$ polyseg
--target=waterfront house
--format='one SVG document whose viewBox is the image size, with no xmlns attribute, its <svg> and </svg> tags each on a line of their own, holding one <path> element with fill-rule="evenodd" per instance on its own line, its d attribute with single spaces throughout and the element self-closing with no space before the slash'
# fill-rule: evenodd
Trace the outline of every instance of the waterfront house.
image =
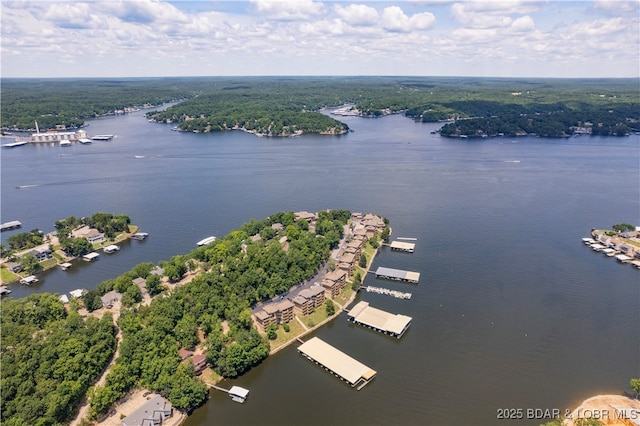
<svg viewBox="0 0 640 426">
<path fill-rule="evenodd" d="M 105 239 L 104 234 L 99 232 L 97 229 L 89 227 L 85 225 L 77 229 L 72 232 L 72 236 L 75 238 L 83 238 L 87 239 L 90 243 L 94 244 L 103 242 Z"/>
<path fill-rule="evenodd" d="M 316 214 L 305 211 L 301 211 L 299 212 L 295 212 L 294 214 L 296 221 L 302 219 L 310 223 L 316 220 L 317 218 Z"/>
<path fill-rule="evenodd" d="M 167 419 L 173 416 L 173 411 L 171 403 L 159 395 L 155 395 L 128 416 L 122 419 L 122 426 L 155 426 L 164 424 Z"/>
<path fill-rule="evenodd" d="M 38 259 L 38 261 L 43 261 L 48 259 L 52 257 L 52 253 L 50 249 L 41 247 L 42 248 L 37 248 L 30 251 L 29 253 Z"/>
<path fill-rule="evenodd" d="M 207 367 L 206 356 L 203 354 L 196 354 L 191 357 L 191 360 L 193 364 L 195 374 L 197 375 L 201 374 L 203 370 Z"/>
<path fill-rule="evenodd" d="M 112 308 L 113 304 L 120 300 L 122 294 L 114 290 L 112 290 L 107 293 L 101 297 L 102 305 L 107 308 Z"/>
<path fill-rule="evenodd" d="M 23 267 L 20 263 L 13 262 L 9 262 L 6 264 L 6 268 L 10 271 L 14 273 L 18 273 L 22 271 Z"/>
<path fill-rule="evenodd" d="M 339 259 L 339 265 L 343 265 L 338 269 L 344 270 L 348 275 L 352 275 L 354 271 L 356 265 L 356 261 L 359 257 L 357 258 L 354 253 L 343 253 L 341 257 Z M 345 265 L 348 265 L 348 267 L 345 271 Z"/>
</svg>

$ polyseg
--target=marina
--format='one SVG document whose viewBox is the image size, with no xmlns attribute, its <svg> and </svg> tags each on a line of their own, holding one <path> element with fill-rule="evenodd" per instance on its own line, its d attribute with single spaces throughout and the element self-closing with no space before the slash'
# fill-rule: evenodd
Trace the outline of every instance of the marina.
<svg viewBox="0 0 640 426">
<path fill-rule="evenodd" d="M 389 245 L 392 250 L 394 250 L 409 253 L 413 253 L 415 248 L 415 244 L 413 243 L 409 243 L 401 241 L 394 241 Z"/>
<path fill-rule="evenodd" d="M 379 287 L 370 286 L 360 287 L 368 292 L 393 296 L 393 297 L 403 299 L 410 299 L 413 293 L 403 292 L 397 291 Z"/>
<path fill-rule="evenodd" d="M 418 284 L 420 277 L 420 272 L 415 272 L 396 269 L 383 267 L 378 267 L 376 271 L 374 272 L 377 278 L 386 279 L 396 281 L 401 281 Z"/>
<path fill-rule="evenodd" d="M 363 364 L 341 351 L 330 345 L 317 337 L 314 337 L 297 348 L 300 353 L 308 359 L 325 368 L 325 369 L 349 384 L 359 390 L 375 378 L 377 372 L 369 367 Z"/>
<path fill-rule="evenodd" d="M 397 338 L 401 338 L 408 328 L 412 320 L 412 317 L 399 314 L 393 314 L 370 306 L 368 302 L 361 301 L 348 312 L 348 320 L 356 324 L 364 326 L 374 330 Z"/>
</svg>

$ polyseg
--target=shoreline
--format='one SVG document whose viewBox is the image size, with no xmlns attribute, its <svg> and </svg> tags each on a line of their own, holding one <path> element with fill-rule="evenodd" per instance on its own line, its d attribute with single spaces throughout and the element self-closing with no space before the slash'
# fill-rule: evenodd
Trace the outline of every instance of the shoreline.
<svg viewBox="0 0 640 426">
<path fill-rule="evenodd" d="M 640 400 L 623 395 L 619 395 L 602 394 L 585 399 L 580 405 L 570 412 L 561 423 L 566 426 L 573 426 L 593 419 L 598 420 L 604 425 L 611 426 L 626 426 L 639 419 L 640 419 Z"/>
</svg>

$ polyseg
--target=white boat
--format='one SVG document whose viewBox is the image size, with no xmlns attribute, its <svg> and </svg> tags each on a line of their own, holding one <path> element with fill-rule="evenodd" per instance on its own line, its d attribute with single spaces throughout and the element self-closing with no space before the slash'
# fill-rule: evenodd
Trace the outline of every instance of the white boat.
<svg viewBox="0 0 640 426">
<path fill-rule="evenodd" d="M 103 251 L 106 253 L 111 254 L 109 253 L 114 253 L 120 250 L 120 247 L 116 245 L 109 245 L 105 247 L 104 247 Z"/>
<path fill-rule="evenodd" d="M 60 146 L 63 147 L 71 146 L 71 142 L 67 139 L 63 139 L 61 140 L 60 141 Z"/>
<path fill-rule="evenodd" d="M 213 242 L 217 239 L 216 238 L 215 236 L 211 236 L 197 242 L 197 246 L 204 246 Z"/>
</svg>

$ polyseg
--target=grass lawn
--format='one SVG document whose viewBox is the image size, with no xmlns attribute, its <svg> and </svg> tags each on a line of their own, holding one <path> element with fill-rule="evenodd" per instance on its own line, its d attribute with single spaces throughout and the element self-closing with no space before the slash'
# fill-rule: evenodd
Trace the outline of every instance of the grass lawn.
<svg viewBox="0 0 640 426">
<path fill-rule="evenodd" d="M 20 276 L 14 273 L 3 267 L 4 268 L 0 268 L 0 277 L 3 284 L 19 280 Z"/>
<path fill-rule="evenodd" d="M 343 306 L 348 302 L 352 295 L 354 291 L 351 287 L 351 283 L 348 282 L 345 287 L 338 296 L 334 298 L 335 302 L 336 302 Z"/>
<path fill-rule="evenodd" d="M 58 263 L 56 258 L 54 257 L 41 262 L 40 263 L 41 267 L 42 265 L 43 270 L 46 270 L 55 267 Z"/>
<path fill-rule="evenodd" d="M 270 345 L 270 350 L 275 349 L 290 341 L 305 331 L 302 325 L 294 318 L 293 320 L 289 322 L 290 332 L 285 332 L 282 326 L 279 326 L 277 330 L 277 339 L 269 341 Z"/>
</svg>

